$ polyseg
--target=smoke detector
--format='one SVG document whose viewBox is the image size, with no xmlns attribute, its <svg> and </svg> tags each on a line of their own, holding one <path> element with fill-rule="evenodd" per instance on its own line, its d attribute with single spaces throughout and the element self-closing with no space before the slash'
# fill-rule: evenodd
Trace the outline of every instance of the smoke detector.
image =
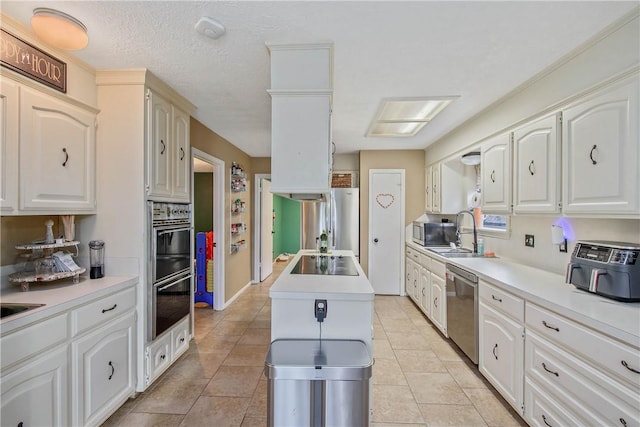
<svg viewBox="0 0 640 427">
<path fill-rule="evenodd" d="M 195 26 L 196 31 L 203 35 L 212 39 L 217 39 L 222 36 L 225 32 L 225 27 L 221 24 L 212 18 L 208 17 L 202 17 Z"/>
</svg>

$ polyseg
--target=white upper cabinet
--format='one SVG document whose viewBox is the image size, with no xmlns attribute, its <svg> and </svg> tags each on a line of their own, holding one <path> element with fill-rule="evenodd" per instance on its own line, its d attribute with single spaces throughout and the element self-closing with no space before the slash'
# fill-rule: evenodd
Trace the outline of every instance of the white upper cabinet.
<svg viewBox="0 0 640 427">
<path fill-rule="evenodd" d="M 147 143 L 148 157 L 148 186 L 147 195 L 149 199 L 163 201 L 190 202 L 190 163 L 189 114 L 177 108 L 170 102 L 149 89 L 147 93 L 148 111 L 148 127 Z"/>
<path fill-rule="evenodd" d="M 449 161 L 442 161 L 434 164 L 427 167 L 425 173 L 425 210 L 429 213 L 454 214 L 465 208 L 465 192 L 463 186 L 463 174 L 464 176 L 463 164 L 457 159 Z"/>
<path fill-rule="evenodd" d="M 515 130 L 513 134 L 514 148 L 514 213 L 556 213 L 560 211 L 560 177 L 559 173 L 560 161 L 560 113 L 527 124 Z"/>
<path fill-rule="evenodd" d="M 0 213 L 10 213 L 14 211 L 18 208 L 18 169 L 19 131 L 18 127 L 19 107 L 19 89 L 18 84 L 6 78 L 1 78 L 0 83 L 0 174 Z"/>
<path fill-rule="evenodd" d="M 605 88 L 583 99 L 563 111 L 563 211 L 567 214 L 617 215 L 631 217 L 640 215 L 640 193 L 638 189 L 640 163 L 639 118 L 639 76 L 635 76 Z"/>
<path fill-rule="evenodd" d="M 95 213 L 95 172 L 96 116 L 93 112 L 27 87 L 21 87 L 20 92 L 20 161 L 20 209 L 31 214 L 56 213 Z"/>
<path fill-rule="evenodd" d="M 425 212 L 432 212 L 433 208 L 432 183 L 432 166 L 425 167 Z"/>
<path fill-rule="evenodd" d="M 441 213 L 441 168 L 440 163 L 437 163 L 432 166 L 432 211 L 435 213 Z"/>
<path fill-rule="evenodd" d="M 481 177 L 483 197 L 482 198 L 482 210 L 486 213 L 509 213 L 511 210 L 511 133 L 505 133 L 489 139 L 482 144 L 481 155 Z"/>
</svg>

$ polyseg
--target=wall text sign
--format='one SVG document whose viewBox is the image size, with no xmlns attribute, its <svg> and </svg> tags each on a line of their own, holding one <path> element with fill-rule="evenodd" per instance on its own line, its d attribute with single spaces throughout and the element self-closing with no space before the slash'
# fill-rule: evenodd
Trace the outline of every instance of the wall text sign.
<svg viewBox="0 0 640 427">
<path fill-rule="evenodd" d="M 32 45 L 20 39 L 3 29 L 0 29 L 0 65 L 55 89 L 66 94 L 66 63 L 63 62 Z"/>
</svg>

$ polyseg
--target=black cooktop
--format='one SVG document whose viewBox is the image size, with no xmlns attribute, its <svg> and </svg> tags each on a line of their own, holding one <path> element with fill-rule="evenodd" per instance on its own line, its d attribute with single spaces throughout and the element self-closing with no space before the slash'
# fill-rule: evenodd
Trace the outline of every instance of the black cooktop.
<svg viewBox="0 0 640 427">
<path fill-rule="evenodd" d="M 333 275 L 354 276 L 359 276 L 358 271 L 351 257 L 347 256 L 336 256 L 330 255 L 303 255 L 291 271 L 291 274 Z"/>
</svg>

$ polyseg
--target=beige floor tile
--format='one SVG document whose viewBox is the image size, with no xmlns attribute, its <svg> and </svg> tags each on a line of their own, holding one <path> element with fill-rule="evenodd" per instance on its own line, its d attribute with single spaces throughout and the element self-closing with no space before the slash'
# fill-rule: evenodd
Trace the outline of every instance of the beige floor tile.
<svg viewBox="0 0 640 427">
<path fill-rule="evenodd" d="M 179 426 L 185 415 L 150 413 L 129 413 L 118 425 L 122 427 L 175 427 Z"/>
<path fill-rule="evenodd" d="M 457 427 L 465 426 L 463 427 L 486 426 L 486 424 L 481 416 L 477 411 L 473 405 L 447 405 L 425 404 L 418 404 L 419 408 L 425 421 L 427 426 L 432 427 L 446 426 Z"/>
<path fill-rule="evenodd" d="M 119 426 L 121 421 L 126 417 L 137 404 L 139 400 L 133 399 L 128 399 L 125 403 L 102 424 L 102 427 L 112 427 Z"/>
<path fill-rule="evenodd" d="M 268 414 L 267 411 L 268 410 L 267 403 L 267 388 L 268 384 L 267 380 L 263 376 L 259 382 L 247 411 L 247 417 L 266 418 Z"/>
<path fill-rule="evenodd" d="M 374 339 L 373 346 L 374 359 L 378 358 L 395 359 L 395 355 L 393 350 L 388 340 L 384 339 Z"/>
<path fill-rule="evenodd" d="M 189 381 L 184 381 L 179 379 L 161 378 L 159 383 L 151 392 L 143 394 L 139 402 L 132 410 L 132 412 L 164 413 L 179 414 L 186 414 L 205 388 L 209 380 L 203 379 L 197 379 Z"/>
<path fill-rule="evenodd" d="M 249 329 L 270 329 L 271 325 L 270 318 L 268 319 L 261 319 L 257 316 L 256 319 L 252 321 L 249 325 Z"/>
<path fill-rule="evenodd" d="M 271 343 L 270 334 L 270 329 L 259 329 L 251 328 L 247 329 L 238 342 L 238 344 L 263 345 L 267 345 Z"/>
<path fill-rule="evenodd" d="M 452 376 L 461 388 L 486 388 L 487 386 L 483 380 L 482 376 L 476 367 L 472 367 L 464 361 L 456 362 L 448 361 L 443 363 L 445 364 L 447 370 Z"/>
<path fill-rule="evenodd" d="M 422 416 L 410 390 L 408 386 L 374 385 L 374 407 L 372 421 L 377 422 L 406 423 L 423 423 Z"/>
<path fill-rule="evenodd" d="M 249 345 L 237 344 L 229 354 L 223 363 L 223 365 L 230 366 L 255 366 L 264 367 L 265 360 L 269 345 Z"/>
<path fill-rule="evenodd" d="M 524 422 L 506 403 L 496 396 L 491 390 L 487 389 L 472 388 L 463 390 L 488 425 L 498 427 L 523 426 L 527 426 Z"/>
<path fill-rule="evenodd" d="M 408 377 L 407 380 L 417 403 L 454 404 L 471 404 L 463 391 L 458 385 L 450 374 L 446 373 L 414 373 Z"/>
<path fill-rule="evenodd" d="M 195 403 L 182 422 L 180 426 L 189 427 L 210 427 L 214 426 L 219 427 L 231 427 L 240 426 L 244 417 L 250 400 L 246 398 L 230 397 L 219 397 L 201 396 Z"/>
<path fill-rule="evenodd" d="M 265 417 L 245 417 L 241 425 L 241 427 L 267 427 L 267 418 Z"/>
<path fill-rule="evenodd" d="M 454 344 L 444 340 L 445 339 L 439 339 L 441 340 L 431 342 L 431 347 L 441 361 L 462 361 L 465 356 L 456 348 Z"/>
<path fill-rule="evenodd" d="M 213 335 L 221 335 L 234 336 L 236 335 L 241 336 L 248 328 L 250 321 L 230 321 L 225 318 L 221 322 L 220 321 L 212 331 Z"/>
<path fill-rule="evenodd" d="M 399 385 L 407 385 L 406 379 L 395 358 L 391 359 L 378 358 L 375 361 L 373 368 L 373 384 Z"/>
<path fill-rule="evenodd" d="M 190 381 L 196 379 L 211 379 L 214 375 L 226 357 L 226 354 L 212 353 L 188 352 L 181 356 L 179 360 L 174 363 L 165 374 L 163 378 L 171 378 L 176 381 Z"/>
<path fill-rule="evenodd" d="M 194 342 L 191 342 L 188 352 L 207 353 L 215 353 L 226 357 L 229 354 L 241 337 L 241 335 L 234 336 L 224 335 L 223 336 L 217 335 L 216 336 L 213 331 L 203 338 Z"/>
<path fill-rule="evenodd" d="M 381 323 L 377 324 L 374 324 L 374 339 L 387 339 L 387 337 L 384 329 Z"/>
<path fill-rule="evenodd" d="M 376 422 L 369 424 L 373 427 L 427 427 L 427 425 L 425 424 L 419 423 L 421 424 L 409 423 L 411 424 L 403 423 L 399 424 L 395 423 L 377 423 Z"/>
<path fill-rule="evenodd" d="M 262 367 L 242 366 L 221 366 L 213 378 L 206 387 L 202 394 L 208 396 L 250 397 L 253 396 L 263 371 Z"/>
<path fill-rule="evenodd" d="M 400 349 L 417 350 L 426 350 L 431 349 L 431 346 L 423 336 L 416 331 L 405 332 L 399 331 L 388 331 L 387 336 L 391 345 L 394 350 Z"/>
<path fill-rule="evenodd" d="M 387 319 L 383 318 L 381 321 L 382 326 L 385 332 L 394 331 L 406 332 L 407 331 L 412 331 L 415 327 L 414 323 L 407 317 L 403 318 L 398 318 L 400 319 L 392 318 Z"/>
<path fill-rule="evenodd" d="M 406 376 L 410 376 L 413 372 L 437 372 L 444 373 L 448 372 L 443 362 L 440 361 L 435 353 L 431 350 L 395 350 L 395 354 L 401 369 L 402 369 Z"/>
</svg>

